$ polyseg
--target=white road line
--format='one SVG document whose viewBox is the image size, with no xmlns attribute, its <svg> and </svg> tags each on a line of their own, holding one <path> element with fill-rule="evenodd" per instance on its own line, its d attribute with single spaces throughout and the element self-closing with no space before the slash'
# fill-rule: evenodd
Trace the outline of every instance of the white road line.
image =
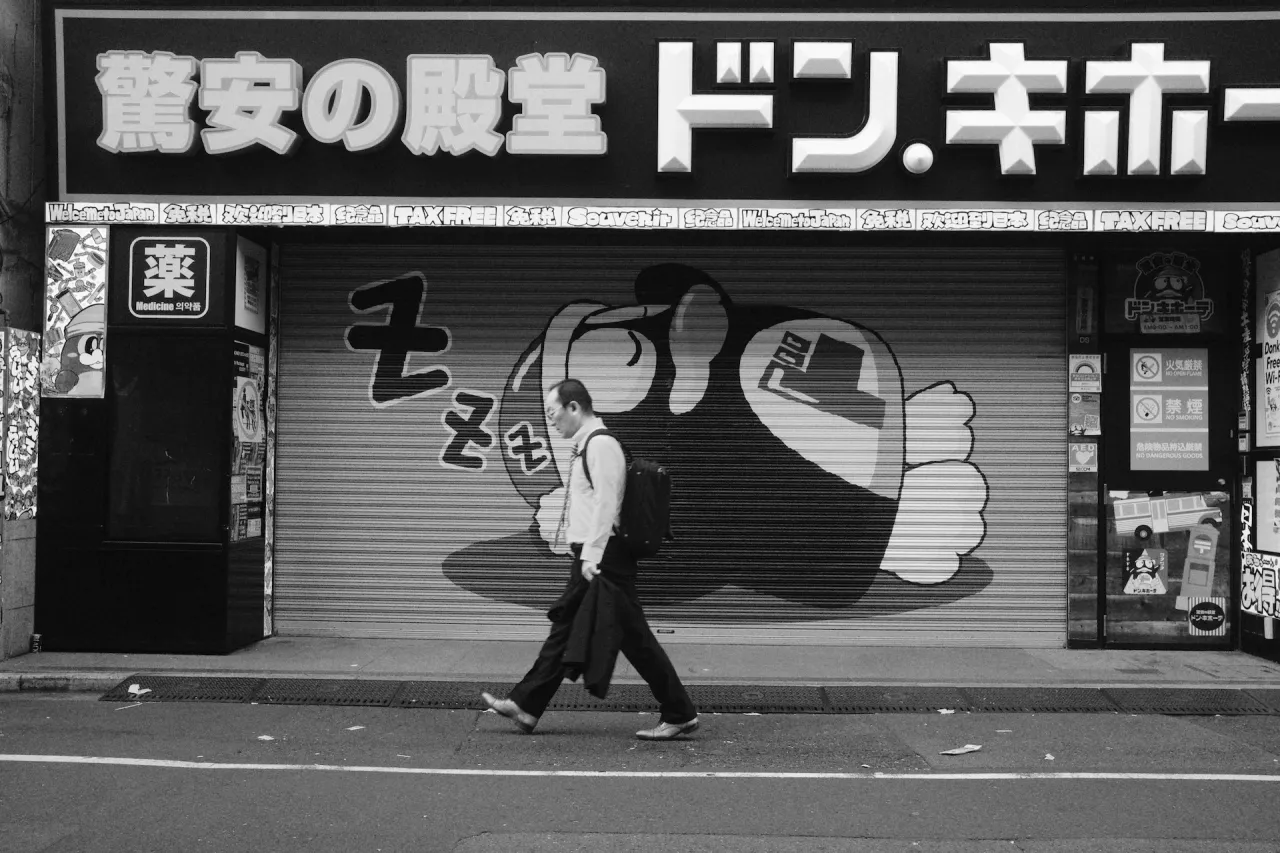
<svg viewBox="0 0 1280 853">
<path fill-rule="evenodd" d="M 834 780 L 991 781 L 1038 780 L 1192 781 L 1199 782 L 1280 782 L 1280 774 L 1110 772 L 903 772 L 899 773 L 855 772 L 682 771 L 513 770 L 470 768 L 438 768 L 312 764 L 227 763 L 118 757 L 54 755 L 0 754 L 0 762 L 21 763 L 100 765 L 206 770 L 288 771 L 323 771 L 444 776 L 708 779 Z"/>
</svg>

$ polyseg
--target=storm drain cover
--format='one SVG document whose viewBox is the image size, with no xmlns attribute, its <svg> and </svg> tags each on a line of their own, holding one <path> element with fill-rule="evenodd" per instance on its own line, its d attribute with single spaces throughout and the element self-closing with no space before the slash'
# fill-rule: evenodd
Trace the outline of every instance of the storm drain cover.
<svg viewBox="0 0 1280 853">
<path fill-rule="evenodd" d="M 957 687 L 926 687 L 842 686 L 824 688 L 832 711 L 846 713 L 935 712 L 942 709 L 950 709 L 960 711 L 969 710 L 969 704 Z"/>
<path fill-rule="evenodd" d="M 1266 689 L 1250 688 L 1246 692 L 1264 704 L 1274 713 L 1280 713 L 1280 689 Z"/>
<path fill-rule="evenodd" d="M 229 677 L 144 675 L 136 674 L 125 679 L 101 697 L 101 701 L 185 701 L 208 702 L 246 702 L 263 680 L 259 678 Z M 134 685 L 139 686 L 136 695 L 130 693 L 129 688 Z"/>
<path fill-rule="evenodd" d="M 1216 714 L 1231 715 L 1256 714 L 1268 714 L 1273 712 L 1266 705 L 1241 690 L 1229 689 L 1165 689 L 1143 688 L 1106 688 L 1105 692 L 1115 703 L 1122 712 L 1137 713 L 1204 715 Z"/>
<path fill-rule="evenodd" d="M 962 689 L 973 711 L 1022 713 L 1079 712 L 1116 712 L 1117 708 L 1100 689 L 1086 688 L 1000 687 L 966 687 Z"/>
<path fill-rule="evenodd" d="M 646 685 L 616 684 L 611 686 L 604 700 L 592 696 L 581 684 L 565 682 L 558 690 L 549 706 L 549 710 L 616 711 L 656 711 L 659 705 Z"/>
<path fill-rule="evenodd" d="M 821 713 L 826 711 L 822 688 L 805 686 L 700 685 L 691 685 L 687 688 L 691 698 L 700 711 L 711 713 L 735 713 L 752 712 L 775 713 Z"/>
<path fill-rule="evenodd" d="M 414 681 L 405 683 L 402 690 L 396 695 L 392 703 L 395 707 L 451 709 L 483 709 L 487 708 L 480 694 L 485 691 L 498 698 L 505 698 L 512 686 L 510 683 L 488 682 Z"/>
<path fill-rule="evenodd" d="M 266 680 L 251 701 L 269 704 L 377 706 L 389 706 L 403 682 L 375 680 L 313 679 L 274 678 Z"/>
</svg>

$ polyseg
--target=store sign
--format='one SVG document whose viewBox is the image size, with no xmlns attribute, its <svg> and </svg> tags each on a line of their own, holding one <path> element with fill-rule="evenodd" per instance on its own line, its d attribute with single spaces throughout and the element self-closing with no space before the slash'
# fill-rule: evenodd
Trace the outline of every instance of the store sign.
<svg viewBox="0 0 1280 853">
<path fill-rule="evenodd" d="M 129 309 L 132 315 L 139 318 L 202 318 L 209 311 L 209 245 L 204 239 L 193 237 L 138 237 L 130 244 Z"/>
<path fill-rule="evenodd" d="M 1194 598 L 1189 600 L 1188 615 L 1188 622 L 1189 634 L 1193 636 L 1226 636 L 1226 598 Z"/>
<path fill-rule="evenodd" d="M 1154 350 L 1131 350 L 1130 355 L 1130 470 L 1179 471 L 1204 471 L 1208 469 L 1208 351 L 1204 347 Z"/>
<path fill-rule="evenodd" d="M 1216 24 L 1211 34 L 1193 21 L 1153 21 L 1100 13 L 1066 22 L 1029 14 L 1021 26 L 1000 15 L 964 14 L 968 27 L 929 17 L 736 14 L 717 24 L 680 12 L 635 14 L 621 27 L 616 15 L 535 13 L 323 13 L 226 12 L 215 19 L 178 10 L 60 10 L 55 15 L 63 199 L 137 191 L 193 196 L 369 196 L 371 187 L 350 171 L 374 178 L 373 195 L 492 196 L 516 179 L 535 197 L 724 198 L 941 198 L 996 200 L 1007 195 L 998 178 L 1020 176 L 1019 197 L 1081 199 L 1118 182 L 1146 200 L 1186 198 L 1187 178 L 1217 178 L 1199 198 L 1261 201 L 1262 210 L 1233 214 L 1232 229 L 1266 228 L 1277 191 L 1264 163 L 1245 159 L 1239 128 L 1280 121 L 1280 79 L 1260 79 L 1251 55 L 1265 56 L 1280 33 L 1280 20 L 1201 17 Z M 1206 207 L 1149 209 L 1109 210 L 1099 227 L 1117 231 L 1207 231 L 1215 213 Z M 1030 230 L 1034 220 L 1023 212 L 980 207 L 924 217 L 920 228 Z M 110 175 L 92 165 L 137 160 L 140 174 Z M 144 177 L 140 172 L 155 157 L 181 164 Z M 803 180 L 807 176 L 837 176 L 835 184 Z M 235 43 L 249 25 L 253 42 Z M 548 42 L 564 49 L 538 52 Z"/>
<path fill-rule="evenodd" d="M 170 51 L 113 50 L 98 53 L 96 82 L 105 124 L 96 144 L 112 153 L 187 154 L 198 141 L 208 154 L 228 154 L 258 145 L 287 156 L 301 137 L 282 123 L 284 112 L 300 111 L 307 134 L 315 141 L 359 152 L 385 145 L 402 125 L 399 142 L 414 155 L 498 154 L 599 156 L 608 152 L 608 138 L 592 109 L 606 102 L 606 74 L 597 57 L 581 53 L 526 53 L 505 71 L 485 54 L 411 54 L 404 58 L 405 73 L 399 82 L 386 68 L 365 58 L 340 58 L 315 71 L 304 87 L 303 67 L 292 58 L 239 50 L 234 57 L 177 56 Z M 945 145 L 994 145 L 1003 175 L 1036 175 L 1036 146 L 1066 144 L 1067 111 L 1032 107 L 1031 94 L 1069 95 L 1069 61 L 1031 57 L 1024 42 L 988 42 L 986 57 L 944 61 L 948 78 L 944 95 L 993 95 L 992 109 L 945 109 Z M 771 41 L 717 42 L 716 93 L 695 93 L 693 41 L 658 41 L 656 167 L 662 173 L 692 173 L 694 130 L 774 129 L 775 94 L 757 88 L 782 81 L 774 60 L 784 45 Z M 1124 96 L 1128 101 L 1126 175 L 1162 175 L 1163 103 L 1165 95 L 1209 95 L 1211 61 L 1167 58 L 1163 41 L 1132 44 L 1128 58 L 1083 62 L 1086 96 Z M 861 173 L 878 165 L 892 150 L 897 137 L 899 51 L 872 49 L 866 84 L 869 117 L 860 131 L 847 136 L 797 136 L 790 141 L 792 173 Z M 798 41 L 792 44 L 792 85 L 853 79 L 853 41 Z M 1204 175 L 1206 169 L 1209 101 L 1199 108 L 1171 110 L 1171 175 Z M 1081 170 L 1085 176 L 1115 176 L 1121 171 L 1119 110 L 1085 111 Z M 1223 121 L 1276 120 L 1280 89 L 1226 88 Z M 915 149 L 903 165 L 916 174 L 930 169 L 934 153 L 926 146 Z M 495 131 L 504 112 L 504 97 L 520 108 L 506 134 Z M 200 130 L 190 113 L 193 103 L 209 112 Z"/>
<path fill-rule="evenodd" d="M 1206 296 L 1205 283 L 1200 273 L 1200 261 L 1182 252 L 1155 252 L 1137 262 L 1132 298 L 1125 300 L 1125 320 L 1139 320 L 1139 330 L 1144 334 L 1201 333 L 1201 321 L 1210 319 L 1214 312 L 1214 302 Z"/>
</svg>

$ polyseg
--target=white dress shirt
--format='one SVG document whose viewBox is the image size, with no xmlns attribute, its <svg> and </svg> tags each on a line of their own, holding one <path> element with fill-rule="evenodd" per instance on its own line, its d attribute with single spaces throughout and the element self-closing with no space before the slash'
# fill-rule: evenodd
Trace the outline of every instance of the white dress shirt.
<svg viewBox="0 0 1280 853">
<path fill-rule="evenodd" d="M 587 461 L 591 475 L 591 484 L 587 479 L 580 452 L 589 434 L 607 427 L 599 417 L 591 415 L 572 439 L 577 452 L 570 466 L 569 485 L 569 509 L 566 539 L 570 544 L 582 544 L 581 560 L 599 564 L 609 539 L 617 527 L 625 487 L 626 467 L 625 455 L 619 442 L 610 435 L 594 438 L 587 447 Z"/>
</svg>

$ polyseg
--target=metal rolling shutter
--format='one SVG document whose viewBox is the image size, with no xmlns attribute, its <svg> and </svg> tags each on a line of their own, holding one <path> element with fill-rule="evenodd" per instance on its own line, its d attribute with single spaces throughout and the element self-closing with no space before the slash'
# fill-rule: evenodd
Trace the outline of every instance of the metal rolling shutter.
<svg viewBox="0 0 1280 853">
<path fill-rule="evenodd" d="M 796 472 L 795 449 L 822 431 L 798 429 L 781 450 L 740 402 L 725 403 L 725 422 L 702 423 L 691 447 L 679 417 L 646 433 L 653 441 L 630 449 L 671 463 L 677 485 L 717 483 L 712 503 L 677 506 L 677 535 L 691 543 L 724 543 L 692 565 L 676 548 L 649 567 L 642 589 L 650 619 L 668 641 L 1061 647 L 1065 630 L 1065 413 L 1062 253 L 1056 250 L 703 247 L 289 245 L 283 252 L 276 505 L 275 610 L 279 633 L 380 637 L 539 638 L 546 632 L 544 609 L 564 581 L 565 563 L 547 552 L 532 523 L 537 497 L 521 496 L 503 436 L 520 417 L 535 425 L 541 411 L 537 366 L 553 349 L 535 346 L 551 320 L 576 301 L 632 306 L 638 271 L 675 260 L 714 277 L 732 301 L 729 342 L 741 323 L 793 322 L 838 365 L 848 361 L 848 322 L 868 328 L 886 344 L 877 362 L 883 396 L 892 397 L 892 363 L 899 368 L 905 397 L 930 387 L 932 396 L 889 403 L 876 420 L 885 436 L 899 410 L 907 437 L 953 435 L 959 391 L 973 400 L 971 472 L 949 464 L 947 476 L 906 465 L 913 511 L 883 505 L 848 496 L 836 480 L 811 490 Z M 357 313 L 347 301 L 355 288 L 420 270 L 428 283 L 419 323 L 446 327 L 452 337 L 448 353 L 411 355 L 409 372 L 440 364 L 452 373 L 448 390 L 378 408 L 369 399 L 375 352 L 353 350 L 344 343 L 348 326 L 386 323 L 386 308 Z M 492 450 L 469 447 L 485 470 L 451 468 L 440 461 L 452 434 L 442 421 L 459 389 L 494 398 Z M 982 540 L 947 581 L 936 552 L 963 550 L 975 514 L 973 484 L 980 480 L 987 490 Z M 900 576 L 878 568 L 886 534 L 896 538 L 890 550 L 909 557 Z M 893 472 L 891 442 L 882 442 L 874 470 Z M 849 392 L 826 407 L 855 419 Z M 724 386 L 709 379 L 708 407 Z"/>
</svg>

